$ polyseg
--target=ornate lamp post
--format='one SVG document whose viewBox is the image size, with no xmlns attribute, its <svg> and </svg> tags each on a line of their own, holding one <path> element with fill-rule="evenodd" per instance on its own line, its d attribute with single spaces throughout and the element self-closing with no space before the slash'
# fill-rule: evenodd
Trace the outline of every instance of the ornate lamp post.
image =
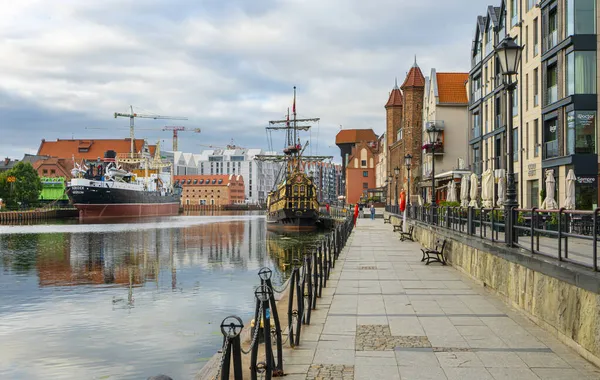
<svg viewBox="0 0 600 380">
<path fill-rule="evenodd" d="M 410 174 L 412 159 L 412 155 L 410 154 L 406 154 L 404 158 L 407 171 L 408 175 L 407 176 L 407 189 L 408 187 L 407 196 L 408 194 L 407 203 L 407 208 L 409 211 L 408 213 L 410 217 L 410 192 L 411 184 L 410 182 L 411 178 Z"/>
<path fill-rule="evenodd" d="M 395 167 L 394 169 L 395 179 L 395 205 L 398 206 L 398 176 L 400 171 L 399 167 Z"/>
<path fill-rule="evenodd" d="M 387 180 L 389 203 L 389 204 L 391 207 L 393 203 L 392 200 L 392 194 L 391 189 L 393 178 L 393 176 L 391 175 L 389 175 Z"/>
<path fill-rule="evenodd" d="M 437 202 L 437 197 L 435 185 L 435 151 L 439 140 L 440 130 L 436 128 L 435 124 L 433 122 L 427 129 L 428 138 L 431 146 L 432 160 L 432 213 L 432 225 L 436 222 L 435 218 Z"/>
<path fill-rule="evenodd" d="M 507 35 L 498 45 L 495 50 L 499 60 L 501 72 L 504 77 L 508 103 L 508 116 L 506 132 L 508 157 L 507 158 L 507 187 L 505 207 L 505 241 L 508 246 L 512 246 L 514 240 L 513 236 L 514 214 L 513 209 L 518 206 L 514 173 L 514 166 L 513 157 L 514 153 L 513 138 L 513 94 L 516 87 L 517 83 L 512 81 L 512 75 L 517 75 L 522 53 L 522 47 L 515 42 L 513 38 Z"/>
</svg>

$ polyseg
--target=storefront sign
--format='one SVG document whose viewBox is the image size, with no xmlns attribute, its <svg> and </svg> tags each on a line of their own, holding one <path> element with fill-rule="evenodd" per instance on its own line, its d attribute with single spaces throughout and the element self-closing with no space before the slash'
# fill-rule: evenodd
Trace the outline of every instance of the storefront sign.
<svg viewBox="0 0 600 380">
<path fill-rule="evenodd" d="M 581 177 L 577 177 L 577 183 L 580 184 L 594 184 L 596 181 L 596 177 L 585 177 L 579 176 Z"/>
<path fill-rule="evenodd" d="M 536 165 L 535 163 L 533 164 L 528 164 L 528 174 L 531 178 L 531 176 L 535 176 L 537 171 L 536 169 Z"/>
</svg>

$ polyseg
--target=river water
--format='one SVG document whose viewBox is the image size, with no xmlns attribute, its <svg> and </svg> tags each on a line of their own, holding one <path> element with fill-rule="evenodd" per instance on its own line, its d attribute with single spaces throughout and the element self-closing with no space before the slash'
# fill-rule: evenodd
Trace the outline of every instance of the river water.
<svg viewBox="0 0 600 380">
<path fill-rule="evenodd" d="M 162 373 L 177 379 L 191 379 L 217 350 L 222 342 L 219 326 L 223 318 L 231 314 L 240 316 L 245 322 L 252 318 L 254 308 L 253 289 L 259 283 L 257 271 L 264 266 L 272 268 L 274 286 L 281 285 L 286 279 L 286 264 L 314 241 L 317 235 L 283 236 L 267 232 L 264 215 L 250 213 L 212 216 L 182 216 L 107 224 L 80 224 L 76 222 L 25 226 L 0 226 L 0 377 L 8 379 L 142 379 Z"/>
</svg>

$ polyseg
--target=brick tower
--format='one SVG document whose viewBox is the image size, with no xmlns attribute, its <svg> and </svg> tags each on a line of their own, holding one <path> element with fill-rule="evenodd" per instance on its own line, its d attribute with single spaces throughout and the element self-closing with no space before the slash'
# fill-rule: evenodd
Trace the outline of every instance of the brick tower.
<svg viewBox="0 0 600 380">
<path fill-rule="evenodd" d="M 412 161 L 410 174 L 411 178 L 411 195 L 417 195 L 416 189 L 415 178 L 420 176 L 422 160 L 423 116 L 423 107 L 425 84 L 425 79 L 418 65 L 415 56 L 415 62 L 408 73 L 404 82 L 401 87 L 404 96 L 403 103 L 402 130 L 403 150 L 399 158 L 399 162 L 395 164 L 402 168 L 401 173 L 402 178 L 401 183 L 405 189 L 407 184 L 406 171 L 404 163 L 404 156 L 410 153 L 412 156 Z"/>
<path fill-rule="evenodd" d="M 386 112 L 386 141 L 387 146 L 385 147 L 388 151 L 386 156 L 387 158 L 386 166 L 387 170 L 386 178 L 393 173 L 393 168 L 391 164 L 391 156 L 389 153 L 389 148 L 397 142 L 397 134 L 399 129 L 402 128 L 403 106 L 403 96 L 398 86 L 397 79 L 396 79 L 394 87 L 389 96 L 388 101 L 385 106 Z"/>
</svg>

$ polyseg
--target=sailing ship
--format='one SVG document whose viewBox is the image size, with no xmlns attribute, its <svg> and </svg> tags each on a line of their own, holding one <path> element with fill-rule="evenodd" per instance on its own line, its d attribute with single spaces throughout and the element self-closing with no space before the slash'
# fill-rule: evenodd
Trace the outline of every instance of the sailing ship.
<svg viewBox="0 0 600 380">
<path fill-rule="evenodd" d="M 317 197 L 317 190 L 313 178 L 306 174 L 305 165 L 309 162 L 318 162 L 334 158 L 330 156 L 305 156 L 304 152 L 309 142 L 302 146 L 299 135 L 299 131 L 307 131 L 312 127 L 305 123 L 318 122 L 320 118 L 298 119 L 296 111 L 296 87 L 294 87 L 294 97 L 292 109 L 292 119 L 290 120 L 289 108 L 286 120 L 280 120 L 270 121 L 267 130 L 282 130 L 286 132 L 286 141 L 283 155 L 263 155 L 255 157 L 261 161 L 283 162 L 281 179 L 275 187 L 267 196 L 267 226 L 268 230 L 297 232 L 302 231 L 312 231 L 316 229 L 319 222 L 319 203 Z"/>
<path fill-rule="evenodd" d="M 79 216 L 81 220 L 104 218 L 150 216 L 166 216 L 177 215 L 179 211 L 181 192 L 181 188 L 172 186 L 172 166 L 171 173 L 162 173 L 156 169 L 156 173 L 149 174 L 149 168 L 158 169 L 171 166 L 170 163 L 163 163 L 160 159 L 160 147 L 158 143 L 153 161 L 141 154 L 125 154 L 120 157 L 112 150 L 105 151 L 103 160 L 85 165 L 76 164 L 72 172 L 73 177 L 67 186 L 67 194 L 72 203 L 79 211 Z M 123 164 L 137 164 L 144 167 L 145 175 L 142 179 L 134 172 L 123 169 Z"/>
</svg>

